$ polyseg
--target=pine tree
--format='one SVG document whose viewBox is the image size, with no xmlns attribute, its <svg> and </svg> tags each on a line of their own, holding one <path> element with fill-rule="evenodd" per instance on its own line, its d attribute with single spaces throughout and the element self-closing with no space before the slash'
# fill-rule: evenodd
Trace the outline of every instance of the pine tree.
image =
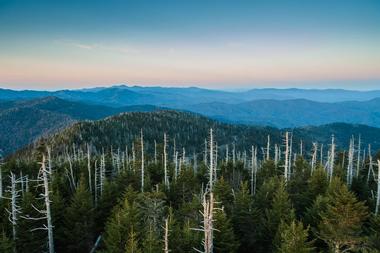
<svg viewBox="0 0 380 253">
<path fill-rule="evenodd" d="M 234 204 L 232 218 L 232 222 L 234 230 L 236 237 L 240 239 L 240 244 L 238 252 L 251 252 L 254 246 L 255 238 L 255 230 L 257 222 L 257 215 L 256 211 L 253 207 L 253 201 L 251 196 L 249 190 L 247 182 L 241 184 L 240 191 L 236 194 Z"/>
<path fill-rule="evenodd" d="M 138 210 L 135 203 L 135 199 L 137 198 L 137 193 L 132 188 L 128 188 L 127 192 L 125 193 L 123 201 L 120 207 L 118 204 L 114 209 L 113 212 L 106 225 L 104 236 L 104 240 L 105 252 L 116 253 L 125 251 L 125 246 L 128 240 L 128 236 L 134 227 L 138 227 Z"/>
<path fill-rule="evenodd" d="M 365 206 L 363 202 L 359 202 L 356 198 L 353 193 L 348 190 L 347 186 L 341 183 L 339 179 L 333 178 L 331 184 L 333 185 L 333 189 L 328 189 L 328 203 L 325 211 L 320 214 L 321 220 L 318 227 L 319 231 L 318 236 L 329 246 L 330 250 L 336 253 L 342 252 L 353 251 L 357 250 L 363 247 L 365 240 L 362 229 L 363 223 L 368 215 L 367 207 Z"/>
<path fill-rule="evenodd" d="M 237 252 L 238 247 L 239 245 L 234 233 L 233 228 L 230 221 L 223 210 L 217 210 L 214 217 L 215 219 L 215 227 L 216 231 L 214 233 L 214 252 L 217 253 L 232 253 Z"/>
<path fill-rule="evenodd" d="M 139 247 L 138 238 L 137 240 L 137 235 L 132 228 L 129 234 L 128 235 L 128 239 L 127 243 L 125 247 L 125 253 L 142 253 L 142 252 Z"/>
<path fill-rule="evenodd" d="M 302 222 L 295 221 L 293 220 L 289 225 L 285 223 L 281 224 L 278 232 L 279 238 L 279 242 L 277 247 L 276 252 L 281 253 L 295 253 L 293 252 L 302 253 L 308 253 L 315 252 L 311 242 L 308 242 L 308 228 L 304 229 Z"/>
<path fill-rule="evenodd" d="M 65 222 L 65 230 L 64 232 L 67 239 L 66 242 L 67 251 L 72 252 L 89 252 L 93 246 L 93 242 L 94 236 L 93 237 L 94 223 L 94 213 L 92 203 L 92 196 L 86 188 L 87 184 L 84 177 L 81 177 L 80 183 L 75 192 L 71 200 L 70 204 L 67 208 L 64 216 Z"/>
<path fill-rule="evenodd" d="M 214 193 L 216 201 L 219 203 L 219 206 L 223 207 L 226 213 L 227 214 L 231 214 L 233 206 L 233 198 L 232 189 L 230 185 L 225 181 L 224 177 L 222 177 L 215 183 L 214 188 Z"/>
</svg>

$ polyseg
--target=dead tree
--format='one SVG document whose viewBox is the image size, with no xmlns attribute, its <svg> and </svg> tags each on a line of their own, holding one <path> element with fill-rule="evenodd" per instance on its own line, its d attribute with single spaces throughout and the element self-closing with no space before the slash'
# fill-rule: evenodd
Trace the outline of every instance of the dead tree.
<svg viewBox="0 0 380 253">
<path fill-rule="evenodd" d="M 316 167 L 317 155 L 318 148 L 318 144 L 317 143 L 313 143 L 313 150 L 311 164 L 311 173 L 313 173 Z"/>
<path fill-rule="evenodd" d="M 359 135 L 358 143 L 357 158 L 356 174 L 356 177 L 360 176 L 359 175 L 360 170 L 361 154 L 361 136 Z"/>
<path fill-rule="evenodd" d="M 170 249 L 169 251 L 169 222 L 168 218 L 165 219 L 164 236 L 164 253 L 169 253 Z"/>
<path fill-rule="evenodd" d="M 141 128 L 140 142 L 141 142 L 140 146 L 141 144 L 141 192 L 144 192 L 144 147 L 143 132 Z"/>
<path fill-rule="evenodd" d="M 92 193 L 92 184 L 91 167 L 91 162 L 90 151 L 90 147 L 88 143 L 87 145 L 87 166 L 88 172 L 89 188 L 91 195 Z"/>
<path fill-rule="evenodd" d="M 287 182 L 288 181 L 289 171 L 288 172 L 290 164 L 289 159 L 290 154 L 289 149 L 289 132 L 286 132 L 285 135 L 285 154 L 284 152 L 285 157 L 284 170 L 284 174 L 285 182 Z"/>
<path fill-rule="evenodd" d="M 203 232 L 204 236 L 203 241 L 202 239 L 203 250 L 194 249 L 198 252 L 201 253 L 212 253 L 213 251 L 213 234 L 216 229 L 215 229 L 213 225 L 214 205 L 215 204 L 213 194 L 211 191 L 208 195 L 206 192 L 203 196 L 203 200 L 202 205 L 204 210 L 200 212 L 203 218 L 201 228 L 197 229 L 192 229 L 194 230 Z M 209 197 L 206 196 L 209 195 Z"/>
<path fill-rule="evenodd" d="M 164 147 L 163 151 L 164 165 L 164 184 L 166 188 L 169 188 L 169 183 L 167 167 L 167 149 L 166 151 L 167 145 L 167 136 L 165 132 L 164 134 Z"/>
<path fill-rule="evenodd" d="M 213 188 L 213 184 L 215 179 L 214 178 L 214 143 L 213 134 L 213 130 L 211 127 L 210 131 L 209 142 L 209 161 L 210 159 L 209 168 L 209 188 L 210 192 L 211 192 Z"/>
<path fill-rule="evenodd" d="M 17 189 L 16 185 L 21 182 L 17 179 L 16 178 L 15 174 L 11 172 L 10 178 L 11 180 L 11 185 L 9 186 L 7 191 L 10 195 L 10 197 L 2 197 L 9 200 L 10 200 L 10 204 L 11 206 L 9 211 L 7 208 L 5 209 L 8 214 L 8 218 L 12 226 L 12 235 L 13 241 L 17 241 L 17 224 L 19 217 L 21 213 L 21 209 L 18 202 L 19 202 L 20 194 L 20 190 Z M 16 252 L 15 248 L 14 247 L 14 252 Z"/>
<path fill-rule="evenodd" d="M 41 193 L 39 199 L 42 199 L 44 202 L 45 209 L 41 210 L 37 208 L 32 204 L 32 206 L 42 217 L 31 217 L 28 215 L 22 217 L 22 218 L 32 220 L 46 220 L 46 223 L 42 227 L 34 228 L 30 230 L 32 232 L 38 230 L 43 230 L 47 231 L 48 235 L 48 253 L 54 253 L 53 225 L 52 223 L 51 208 L 50 203 L 51 205 L 50 195 L 51 191 L 49 189 L 49 179 L 50 175 L 48 170 L 46 167 L 46 158 L 44 153 L 42 157 L 42 162 L 40 163 L 41 167 L 38 176 L 37 180 L 38 184 L 37 183 L 37 188 L 43 188 L 43 193 Z"/>
<path fill-rule="evenodd" d="M 252 147 L 252 151 L 251 164 L 251 194 L 254 195 L 255 195 L 256 191 L 257 171 L 257 147 L 256 149 L 253 145 Z"/>
<path fill-rule="evenodd" d="M 349 151 L 348 156 L 348 161 L 346 175 L 346 182 L 348 186 L 351 186 L 353 177 L 354 154 L 354 138 L 352 137 L 350 141 Z"/>
<path fill-rule="evenodd" d="M 371 172 L 374 177 L 375 175 L 374 176 L 373 164 L 373 160 L 371 150 L 371 144 L 369 144 L 368 149 L 368 155 L 369 163 L 369 167 L 367 175 L 367 183 L 368 185 L 370 178 L 371 174 Z"/>
</svg>

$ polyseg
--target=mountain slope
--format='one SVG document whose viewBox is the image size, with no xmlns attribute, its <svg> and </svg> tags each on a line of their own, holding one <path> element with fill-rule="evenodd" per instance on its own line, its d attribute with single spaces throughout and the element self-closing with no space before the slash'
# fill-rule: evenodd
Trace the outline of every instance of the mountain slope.
<svg viewBox="0 0 380 253">
<path fill-rule="evenodd" d="M 243 125 L 235 125 L 218 122 L 196 114 L 176 111 L 157 111 L 148 113 L 135 112 L 122 114 L 97 121 L 79 122 L 64 130 L 42 141 L 50 144 L 54 149 L 62 152 L 73 144 L 84 149 L 89 142 L 99 154 L 104 149 L 124 150 L 126 146 L 131 147 L 131 143 L 139 140 L 140 133 L 143 129 L 145 146 L 148 153 L 153 154 L 154 141 L 162 145 L 164 132 L 168 137 L 168 153 L 173 155 L 174 138 L 176 143 L 176 149 L 181 151 L 184 146 L 188 155 L 192 156 L 194 152 L 199 156 L 203 156 L 204 144 L 208 137 L 210 127 L 214 130 L 215 139 L 219 147 L 219 155 L 223 157 L 225 153 L 225 145 L 229 143 L 231 152 L 232 144 L 236 142 L 236 151 L 250 151 L 251 146 L 266 147 L 267 135 L 271 135 L 271 144 L 277 143 L 281 145 L 283 141 L 283 135 L 286 130 L 281 130 L 269 127 L 259 127 Z M 351 134 L 357 138 L 361 134 L 362 142 L 362 148 L 366 147 L 370 142 L 373 146 L 373 150 L 379 149 L 380 129 L 366 126 L 339 123 L 317 127 L 298 128 L 294 129 L 293 150 L 298 151 L 301 138 L 307 151 L 311 149 L 312 142 L 324 143 L 326 148 L 330 141 L 333 133 L 339 149 L 348 147 Z"/>
<path fill-rule="evenodd" d="M 4 155 L 14 151 L 19 148 L 31 142 L 42 135 L 51 133 L 57 130 L 65 127 L 73 123 L 78 120 L 92 120 L 99 119 L 122 112 L 133 111 L 150 111 L 158 109 L 153 106 L 138 106 L 115 108 L 97 105 L 89 105 L 81 103 L 63 100 L 55 97 L 46 97 L 41 99 L 14 101 L 6 101 L 0 102 L 0 149 Z"/>
</svg>

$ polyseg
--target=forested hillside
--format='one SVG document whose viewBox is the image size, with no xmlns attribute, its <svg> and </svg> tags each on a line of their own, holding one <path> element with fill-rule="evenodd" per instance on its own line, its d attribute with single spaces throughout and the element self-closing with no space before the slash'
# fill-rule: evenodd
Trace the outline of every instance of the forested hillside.
<svg viewBox="0 0 380 253">
<path fill-rule="evenodd" d="M 93 120 L 100 119 L 123 112 L 134 111 L 151 111 L 159 109 L 154 106 L 149 106 L 145 105 L 115 108 L 98 105 L 90 105 L 78 102 L 74 102 L 61 99 L 54 97 L 45 97 L 36 99 L 30 100 L 0 101 L 0 140 L 1 154 L 6 155 L 13 152 L 22 147 L 32 142 L 43 135 L 48 135 L 73 123 L 79 120 Z"/>
<path fill-rule="evenodd" d="M 380 203 L 379 156 L 375 147 L 368 146 L 363 137 L 356 135 L 340 141 L 348 143 L 349 148 L 345 149 L 336 140 L 342 137 L 337 130 L 351 127 L 345 124 L 326 126 L 325 131 L 331 131 L 335 135 L 315 133 L 313 139 L 304 139 L 313 129 L 305 129 L 300 134 L 274 129 L 222 124 L 194 114 L 169 111 L 148 113 L 128 113 L 98 121 L 78 123 L 6 159 L 0 167 L 1 219 L 0 252 L 7 252 L 142 252 L 230 252 L 379 252 L 380 228 L 379 207 Z M 323 144 L 318 141 L 325 137 L 329 139 Z"/>
</svg>

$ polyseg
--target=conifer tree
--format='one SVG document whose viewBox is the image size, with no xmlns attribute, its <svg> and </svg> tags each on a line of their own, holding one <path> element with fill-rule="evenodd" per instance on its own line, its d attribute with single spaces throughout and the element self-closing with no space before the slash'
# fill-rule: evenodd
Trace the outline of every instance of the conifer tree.
<svg viewBox="0 0 380 253">
<path fill-rule="evenodd" d="M 217 253 L 232 253 L 237 252 L 237 249 L 239 245 L 234 233 L 233 228 L 230 221 L 227 217 L 225 212 L 222 210 L 217 210 L 215 214 L 215 228 L 216 230 L 214 234 L 214 252 Z"/>
<path fill-rule="evenodd" d="M 142 252 L 139 247 L 139 243 L 138 240 L 137 235 L 132 228 L 129 234 L 128 235 L 128 240 L 125 249 L 125 253 L 142 253 Z"/>
<path fill-rule="evenodd" d="M 70 204 L 67 208 L 64 216 L 65 220 L 65 235 L 67 239 L 67 251 L 72 252 L 89 252 L 92 248 L 94 236 L 93 237 L 94 225 L 94 213 L 92 203 L 92 198 L 89 192 L 86 187 L 87 183 L 86 184 L 85 179 L 82 175 L 79 185 L 76 190 L 71 200 Z"/>
<path fill-rule="evenodd" d="M 336 253 L 343 252 L 354 251 L 358 250 L 364 246 L 365 240 L 362 229 L 363 223 L 368 214 L 367 208 L 364 203 L 357 200 L 353 193 L 348 190 L 347 186 L 341 183 L 339 179 L 334 178 L 332 183 L 334 190 L 329 189 L 328 194 L 328 203 L 325 210 L 320 213 L 321 219 L 318 227 L 319 231 L 318 236 L 329 246 L 330 250 Z"/>
<path fill-rule="evenodd" d="M 312 247 L 312 243 L 308 242 L 308 228 L 304 229 L 302 222 L 294 221 L 294 220 L 289 224 L 284 224 L 286 223 L 281 224 L 278 232 L 279 238 L 279 242 L 275 252 L 282 253 L 295 253 L 293 252 L 302 253 L 309 253 L 314 252 L 314 248 Z"/>
</svg>

